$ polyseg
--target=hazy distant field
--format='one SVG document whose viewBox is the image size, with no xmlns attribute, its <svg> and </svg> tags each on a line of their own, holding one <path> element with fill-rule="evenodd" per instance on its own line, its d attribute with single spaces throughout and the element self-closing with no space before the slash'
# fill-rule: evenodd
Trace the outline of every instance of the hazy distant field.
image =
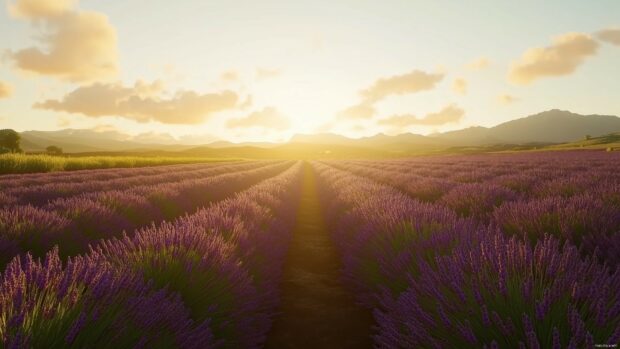
<svg viewBox="0 0 620 349">
<path fill-rule="evenodd" d="M 122 168 L 169 165 L 174 164 L 182 164 L 201 163 L 227 161 L 233 161 L 237 159 L 194 157 L 176 157 L 154 156 L 75 156 L 71 157 L 63 156 L 38 155 L 16 154 L 0 154 L 0 174 L 37 173 L 44 172 L 67 171 L 91 169 Z"/>
<path fill-rule="evenodd" d="M 490 155 L 462 155 L 383 160 L 250 161 L 0 176 L 0 326 L 0 347 L 100 347 L 103 342 L 112 347 L 262 347 L 303 346 L 309 338 L 294 335 L 310 327 L 325 334 L 324 341 L 340 346 L 401 348 L 524 347 L 531 348 L 592 347 L 593 343 L 616 344 L 620 335 L 620 183 L 620 152 L 571 151 Z M 160 165 L 172 159 L 144 160 L 129 158 L 108 165 L 142 166 L 151 161 Z M 332 331 L 336 323 L 345 330 Z"/>
</svg>

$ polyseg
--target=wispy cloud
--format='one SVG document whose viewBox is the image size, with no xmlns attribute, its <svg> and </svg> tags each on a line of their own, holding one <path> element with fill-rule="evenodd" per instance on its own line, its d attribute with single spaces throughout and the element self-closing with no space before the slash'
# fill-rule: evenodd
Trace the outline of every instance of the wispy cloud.
<svg viewBox="0 0 620 349">
<path fill-rule="evenodd" d="M 355 105 L 347 108 L 337 113 L 336 118 L 339 120 L 346 120 L 365 119 L 369 119 L 373 118 L 376 113 L 375 108 L 371 104 L 367 103 L 360 103 L 362 104 Z"/>
<path fill-rule="evenodd" d="M 466 95 L 467 93 L 467 89 L 468 85 L 466 80 L 463 78 L 456 78 L 453 82 L 452 86 L 452 90 L 456 93 L 462 95 Z"/>
<path fill-rule="evenodd" d="M 46 75 L 73 82 L 81 82 L 92 81 L 110 78 L 116 76 L 118 71 L 117 35 L 115 29 L 104 14 L 91 11 L 78 11 L 74 7 L 78 1 L 64 0 L 20 0 L 8 3 L 10 13 L 17 18 L 28 20 L 35 24 L 38 31 L 37 36 L 40 45 L 22 49 L 8 54 L 16 66 L 21 70 L 41 75 Z"/>
<path fill-rule="evenodd" d="M 529 48 L 518 61 L 513 62 L 508 77 L 510 81 L 516 84 L 528 84 L 540 78 L 562 76 L 572 74 L 585 60 L 588 57 L 596 54 L 599 44 L 589 35 L 581 33 L 569 33 L 555 37 L 551 45 L 546 47 Z"/>
<path fill-rule="evenodd" d="M 392 76 L 378 79 L 368 88 L 360 91 L 360 95 L 363 99 L 359 103 L 339 111 L 336 115 L 337 120 L 371 119 L 375 116 L 377 112 L 374 106 L 376 103 L 390 96 L 411 94 L 434 89 L 436 86 L 444 77 L 444 73 L 429 73 L 419 70 L 415 70 L 405 74 Z"/>
<path fill-rule="evenodd" d="M 290 120 L 273 107 L 267 107 L 261 110 L 253 112 L 246 116 L 241 118 L 230 119 L 226 125 L 230 128 L 247 128 L 258 127 L 266 129 L 281 130 L 287 130 L 290 126 Z"/>
<path fill-rule="evenodd" d="M 59 117 L 57 120 L 57 126 L 60 127 L 65 128 L 70 126 L 71 124 L 71 120 L 65 117 Z"/>
<path fill-rule="evenodd" d="M 16 2 L 8 1 L 7 5 L 9 12 L 12 16 L 23 18 L 46 18 L 59 16 L 71 11 L 77 3 L 77 0 L 17 0 Z"/>
<path fill-rule="evenodd" d="M 8 98 L 8 97 L 12 96 L 13 92 L 13 87 L 9 84 L 5 82 L 0 81 L 0 99 Z"/>
<path fill-rule="evenodd" d="M 166 98 L 162 96 L 163 87 L 162 83 L 158 81 L 149 84 L 140 81 L 130 87 L 126 87 L 119 83 L 104 84 L 98 83 L 77 88 L 59 100 L 48 100 L 34 105 L 35 108 L 81 114 L 90 117 L 116 116 L 140 122 L 156 121 L 167 124 L 198 124 L 207 120 L 209 116 L 218 112 L 237 108 L 239 97 L 235 92 L 229 91 L 202 94 L 194 91 L 179 91 L 170 98 Z"/>
<path fill-rule="evenodd" d="M 388 126 L 396 128 L 403 128 L 414 125 L 435 126 L 459 122 L 465 114 L 465 111 L 459 107 L 453 104 L 452 104 L 445 107 L 438 112 L 426 114 L 424 118 L 419 118 L 412 114 L 394 115 L 385 119 L 380 120 L 376 123 L 380 125 Z"/>
<path fill-rule="evenodd" d="M 264 80 L 278 77 L 282 74 L 281 70 L 277 69 L 273 69 L 265 68 L 258 67 L 257 69 L 256 67 L 256 79 L 259 80 Z"/>
<path fill-rule="evenodd" d="M 240 77 L 238 72 L 234 70 L 230 70 L 223 72 L 220 76 L 220 80 L 227 82 L 234 82 L 238 81 Z"/>
<path fill-rule="evenodd" d="M 502 104 L 507 105 L 511 104 L 520 100 L 516 97 L 508 94 L 502 94 L 496 97 L 497 101 Z"/>
<path fill-rule="evenodd" d="M 488 58 L 484 57 L 480 57 L 472 61 L 465 66 L 468 70 L 477 71 L 485 69 L 489 67 L 491 63 L 490 62 Z"/>
<path fill-rule="evenodd" d="M 389 96 L 410 94 L 434 89 L 436 85 L 443 79 L 444 74 L 427 73 L 418 69 L 408 73 L 379 79 L 369 88 L 360 92 L 365 102 L 372 103 L 379 101 Z"/>
<path fill-rule="evenodd" d="M 618 46 L 620 46 L 620 28 L 609 28 L 597 32 L 595 34 L 598 39 L 607 43 L 612 44 Z"/>
</svg>

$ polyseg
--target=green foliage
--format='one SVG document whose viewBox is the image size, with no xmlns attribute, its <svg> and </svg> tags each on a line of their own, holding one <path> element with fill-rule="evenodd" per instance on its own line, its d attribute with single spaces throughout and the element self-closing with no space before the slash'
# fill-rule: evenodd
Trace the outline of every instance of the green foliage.
<svg viewBox="0 0 620 349">
<path fill-rule="evenodd" d="M 91 169 L 114 168 L 124 168 L 154 166 L 178 164 L 204 163 L 218 161 L 230 161 L 235 159 L 216 159 L 200 157 L 166 157 L 146 156 L 142 157 L 138 156 L 101 156 L 69 157 L 59 156 L 16 154 L 12 153 L 2 154 L 0 150 L 0 174 L 31 173 L 42 172 L 65 171 Z"/>
<path fill-rule="evenodd" d="M 14 152 L 21 153 L 20 142 L 21 136 L 15 131 L 11 129 L 2 129 L 0 132 L 0 153 L 7 152 L 2 149 L 8 149 L 8 152 Z"/>
<path fill-rule="evenodd" d="M 61 148 L 57 146 L 51 145 L 46 148 L 46 152 L 50 155 L 61 155 L 63 152 L 62 148 Z"/>
</svg>

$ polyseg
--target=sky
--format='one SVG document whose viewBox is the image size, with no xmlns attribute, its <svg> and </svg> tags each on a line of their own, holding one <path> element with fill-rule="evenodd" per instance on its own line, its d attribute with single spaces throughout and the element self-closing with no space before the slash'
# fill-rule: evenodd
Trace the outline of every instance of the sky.
<svg viewBox="0 0 620 349">
<path fill-rule="evenodd" d="M 113 130 L 155 140 L 162 134 L 169 134 L 180 141 L 199 143 L 220 139 L 235 141 L 284 141 L 296 133 L 332 132 L 352 137 L 409 132 L 427 134 L 474 126 L 489 126 L 555 108 L 586 114 L 620 115 L 620 0 L 497 1 L 493 0 L 451 1 L 394 0 L 284 1 L 133 0 L 125 1 L 85 0 L 6 0 L 0 11 L 0 128 L 12 128 L 19 131 L 73 128 Z"/>
</svg>

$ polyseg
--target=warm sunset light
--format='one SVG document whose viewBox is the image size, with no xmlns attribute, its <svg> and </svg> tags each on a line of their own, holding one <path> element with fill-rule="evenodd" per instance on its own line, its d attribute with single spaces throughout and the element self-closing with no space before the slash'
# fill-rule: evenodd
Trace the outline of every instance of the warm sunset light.
<svg viewBox="0 0 620 349">
<path fill-rule="evenodd" d="M 5 52 L 0 69 L 0 115 L 3 126 L 21 130 L 52 130 L 62 128 L 109 128 L 133 135 L 150 134 L 152 142 L 170 135 L 181 141 L 198 144 L 219 140 L 246 141 L 283 141 L 298 133 L 330 132 L 357 137 L 382 133 L 395 134 L 407 132 L 426 134 L 474 126 L 491 126 L 522 116 L 557 107 L 586 114 L 620 114 L 620 106 L 610 91 L 620 90 L 620 80 L 610 77 L 620 59 L 620 32 L 617 2 L 556 1 L 530 5 L 507 2 L 490 6 L 478 1 L 466 6 L 451 2 L 413 1 L 275 1 L 253 2 L 223 1 L 187 1 L 173 5 L 166 1 L 128 2 L 37 0 L 8 0 L 0 22 L 0 35 Z M 463 111 L 444 115 L 446 109 Z M 557 13 L 551 21 L 548 13 Z"/>
<path fill-rule="evenodd" d="M 620 0 L 487 1 L 411 0 L 5 0 L 0 3 L 0 348 L 190 348 L 388 348 L 520 348 L 617 348 L 620 344 Z"/>
</svg>

